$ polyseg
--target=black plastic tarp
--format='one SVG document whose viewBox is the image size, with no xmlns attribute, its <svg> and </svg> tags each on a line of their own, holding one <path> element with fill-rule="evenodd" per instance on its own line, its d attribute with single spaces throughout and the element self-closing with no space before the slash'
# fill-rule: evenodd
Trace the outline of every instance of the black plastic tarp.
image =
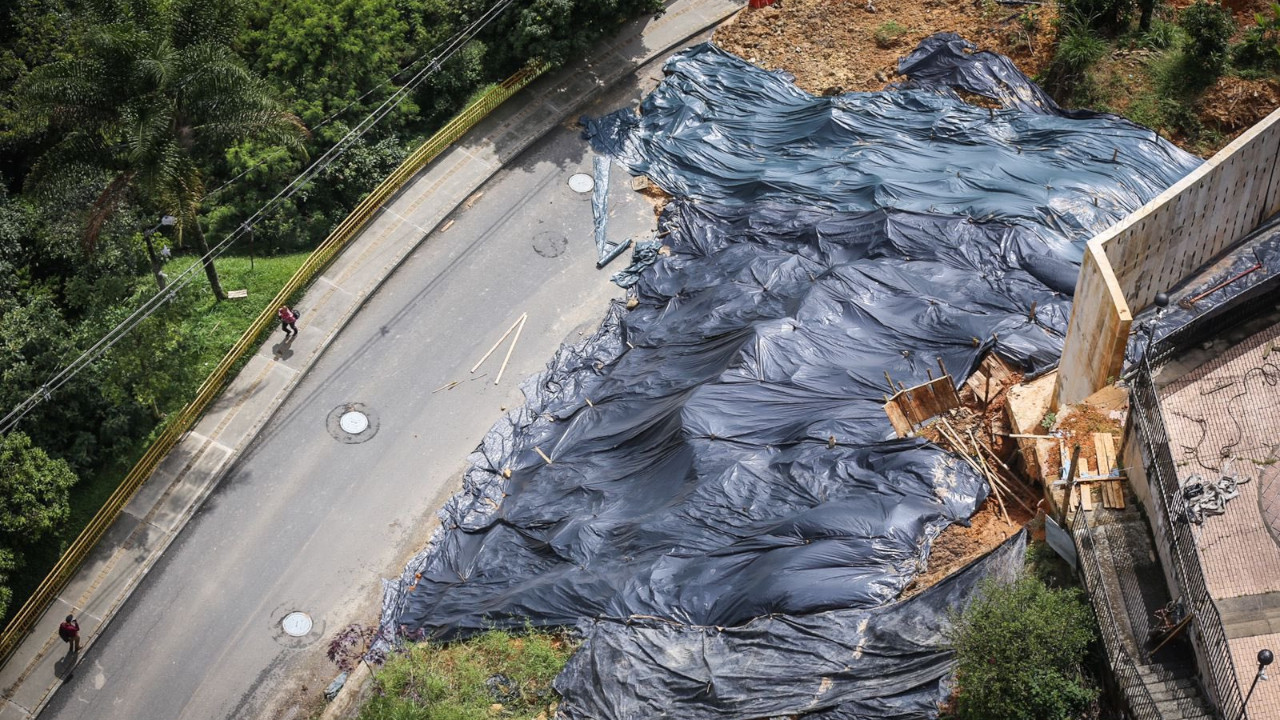
<svg viewBox="0 0 1280 720">
<path fill-rule="evenodd" d="M 641 105 L 586 123 L 593 145 L 677 196 L 660 223 L 671 252 L 641 274 L 631 311 L 616 303 L 596 336 L 562 349 L 544 374 L 525 384 L 527 404 L 495 425 L 470 460 L 463 492 L 448 500 L 433 542 L 386 588 L 384 625 L 406 637 L 452 638 L 491 627 L 573 625 L 585 619 L 624 621 L 646 616 L 687 626 L 741 626 L 761 616 L 788 616 L 755 626 L 759 633 L 822 611 L 876 608 L 893 600 L 925 565 L 931 541 L 950 523 L 965 522 L 986 494 L 985 483 L 958 459 L 920 440 L 895 440 L 884 412 L 885 372 L 906 385 L 924 382 L 940 360 L 960 382 L 989 347 L 1030 370 L 1049 366 L 1060 351 L 1081 243 L 1174 182 L 1198 163 L 1149 131 L 1109 116 L 973 107 L 945 86 L 817 98 L 797 90 L 788 80 L 704 44 L 676 56 L 666 66 L 667 78 Z M 884 665 L 875 672 L 883 682 L 860 685 L 859 706 L 884 712 L 830 717 L 920 717 L 914 681 Z M 613 710 L 587 698 L 609 680 L 581 665 L 559 685 L 575 717 L 607 717 Z M 664 636 L 636 634 L 627 649 L 602 648 L 627 634 L 593 635 L 584 653 L 658 656 Z M 739 667 L 741 686 L 786 695 L 775 666 Z M 933 65 L 991 62 L 947 39 L 929 50 Z M 1033 99 L 1029 80 L 1002 70 L 964 72 L 964 78 L 998 77 L 1004 91 Z M 654 690 L 662 702 L 715 705 L 714 698 Z M 655 665 L 647 680 L 682 688 L 680 677 Z M 857 641 L 835 624 L 820 636 L 835 644 Z M 757 640 L 786 647 L 787 635 Z"/>
<path fill-rule="evenodd" d="M 1205 268 L 1186 279 L 1168 292 L 1169 302 L 1166 308 L 1151 306 L 1138 315 L 1133 324 L 1134 332 L 1127 349 L 1126 366 L 1131 369 L 1141 358 L 1150 339 L 1158 343 L 1171 333 L 1202 317 L 1228 313 L 1244 302 L 1248 302 L 1260 292 L 1269 292 L 1280 283 L 1280 215 L 1274 215 L 1240 240 L 1239 244 L 1207 263 Z"/>
<path fill-rule="evenodd" d="M 948 693 L 954 659 L 946 636 L 953 613 L 962 612 L 983 580 L 1010 581 L 1023 569 L 1026 539 L 1024 530 L 978 561 L 907 601 L 867 610 L 837 610 L 803 616 L 769 616 L 735 628 L 694 627 L 645 619 L 624 623 L 605 619 L 584 624 L 585 643 L 555 682 L 565 701 L 560 710 L 569 717 L 614 720 L 673 717 L 688 720 L 779 717 L 797 715 L 828 720 L 902 720 L 931 716 Z"/>
</svg>

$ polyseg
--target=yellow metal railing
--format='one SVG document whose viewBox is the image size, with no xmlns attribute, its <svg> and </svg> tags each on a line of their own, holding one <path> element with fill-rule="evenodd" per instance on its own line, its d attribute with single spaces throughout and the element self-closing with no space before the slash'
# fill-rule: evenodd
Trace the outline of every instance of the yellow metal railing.
<svg viewBox="0 0 1280 720">
<path fill-rule="evenodd" d="M 48 574 L 41 584 L 13 617 L 0 636 L 0 668 L 7 661 L 121 512 L 126 504 L 167 454 L 193 425 L 224 386 L 232 369 L 275 321 L 277 308 L 318 275 L 362 228 L 384 203 L 402 188 L 404 184 L 498 106 L 547 70 L 547 65 L 539 64 L 526 67 L 479 97 L 418 148 L 359 204 L 310 255 L 213 370 L 197 391 L 196 397 L 174 417 Z"/>
</svg>

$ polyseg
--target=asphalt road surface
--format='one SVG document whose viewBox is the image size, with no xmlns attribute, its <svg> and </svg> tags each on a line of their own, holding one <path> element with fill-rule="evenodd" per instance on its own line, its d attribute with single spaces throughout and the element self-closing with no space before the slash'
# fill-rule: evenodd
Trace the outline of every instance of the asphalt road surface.
<svg viewBox="0 0 1280 720">
<path fill-rule="evenodd" d="M 383 577 L 394 577 L 435 528 L 434 512 L 459 486 L 465 458 L 504 410 L 523 402 L 517 384 L 543 368 L 561 342 L 592 331 L 621 290 L 607 281 L 610 273 L 626 265 L 625 256 L 604 271 L 595 268 L 590 196 L 573 192 L 566 183 L 573 172 L 591 172 L 592 155 L 576 128 L 559 127 L 490 181 L 470 207 L 454 213 L 452 226 L 427 238 L 344 329 L 136 591 L 43 712 L 41 718 L 109 720 L 177 720 L 306 716 L 337 671 L 323 656 L 332 634 L 351 623 L 376 621 Z M 649 202 L 630 190 L 629 177 L 613 169 L 611 238 L 650 233 L 655 219 Z M 342 442 L 326 423 L 334 408 L 353 402 L 367 405 L 377 427 L 364 443 Z M 505 345 L 474 376 L 467 371 L 524 311 L 529 317 L 500 385 L 494 383 Z M 316 626 L 301 639 L 284 634 L 279 621 L 290 611 L 307 612 Z M 614 89 L 587 112 L 606 111 L 638 100 L 635 84 Z M 432 391 L 458 380 L 452 389 Z"/>
</svg>

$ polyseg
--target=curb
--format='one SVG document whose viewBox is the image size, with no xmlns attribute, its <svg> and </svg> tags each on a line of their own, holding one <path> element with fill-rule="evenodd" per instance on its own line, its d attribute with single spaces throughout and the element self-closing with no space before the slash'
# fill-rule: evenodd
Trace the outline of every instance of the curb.
<svg viewBox="0 0 1280 720">
<path fill-rule="evenodd" d="M 467 192 L 468 197 L 502 170 L 510 160 L 520 155 L 614 84 L 695 37 L 715 27 L 744 7 L 740 0 L 679 0 L 669 4 L 663 16 L 671 23 L 696 10 L 709 12 L 709 17 L 694 17 L 695 23 L 687 30 L 677 27 L 678 39 L 662 40 L 659 48 L 645 47 L 641 56 L 628 56 L 621 52 L 628 44 L 645 37 L 644 32 L 621 33 L 588 59 L 573 63 L 523 89 L 517 95 L 542 93 L 533 97 L 525 96 L 526 106 L 544 106 L 551 110 L 550 121 L 501 148 L 501 162 L 490 165 Z M 268 408 L 249 424 L 249 429 L 235 445 L 181 511 L 176 522 L 122 586 L 95 629 L 84 638 L 80 655 L 84 658 L 118 612 L 219 483 L 239 461 L 241 455 L 280 410 L 299 382 L 372 295 L 379 290 L 402 263 L 464 203 L 466 198 L 455 203 L 416 240 L 397 248 L 372 282 L 361 288 L 347 311 L 339 315 L 304 362 L 292 369 L 292 376 L 277 389 Z M 10 699 L 20 686 L 32 680 L 27 675 L 47 656 L 49 642 L 6 689 L 0 704 L 0 718 L 38 716 L 61 685 L 61 679 L 53 676 L 46 692 L 29 711 Z M 372 683 L 372 670 L 362 661 L 321 717 L 336 720 L 349 712 Z M 563 102 L 552 94 L 582 79 L 584 73 L 595 80 L 579 97 Z M 390 205 L 409 191 L 424 169 L 378 207 L 368 222 L 385 215 Z M 479 142 L 492 143 L 502 136 L 491 125 Z M 639 19 L 633 22 L 645 28 L 662 20 Z M 273 341 L 267 338 L 249 357 L 258 354 Z M 314 278 L 307 292 L 317 287 L 323 273 Z M 596 76 L 593 68 L 598 64 L 609 69 Z M 203 448 L 218 442 L 218 437 L 208 437 Z M 465 144 L 466 134 L 454 144 L 461 149 Z M 26 642 L 38 640 L 39 632 L 32 632 Z M 356 249 L 354 239 L 342 252 Z M 176 486 L 184 476 L 178 474 L 170 487 Z M 191 436 L 193 429 L 183 434 L 183 440 Z M 612 67 L 605 61 L 616 60 Z"/>
</svg>

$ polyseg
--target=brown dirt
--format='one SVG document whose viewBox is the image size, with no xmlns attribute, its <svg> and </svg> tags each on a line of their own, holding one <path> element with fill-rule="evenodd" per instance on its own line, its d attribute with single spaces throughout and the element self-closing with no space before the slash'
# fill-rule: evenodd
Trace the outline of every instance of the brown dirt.
<svg viewBox="0 0 1280 720">
<path fill-rule="evenodd" d="M 985 50 L 994 50 L 1010 57 L 1024 73 L 1034 77 L 1047 65 L 1053 51 L 1055 5 L 1017 7 L 1001 5 L 991 0 L 855 0 L 788 0 L 766 8 L 746 9 L 715 31 L 716 44 L 768 70 L 784 70 L 794 75 L 798 86 L 815 94 L 879 90 L 895 78 L 898 59 L 926 37 L 937 32 L 955 32 Z"/>
<path fill-rule="evenodd" d="M 971 518 L 969 527 L 953 525 L 944 530 L 934 542 L 928 560 L 928 569 L 914 580 L 903 593 L 903 600 L 919 593 L 935 584 L 973 560 L 992 550 L 1018 531 L 1034 517 L 1019 507 L 1006 505 L 1011 524 L 1007 524 L 994 498 L 989 498 Z"/>
<path fill-rule="evenodd" d="M 1098 409 L 1088 404 L 1078 404 L 1060 412 L 1054 429 L 1062 433 L 1063 441 L 1066 448 L 1071 449 L 1077 444 L 1081 447 L 1080 458 L 1088 461 L 1093 471 L 1097 473 L 1096 454 L 1092 434 L 1099 432 L 1111 433 L 1117 436 L 1121 435 L 1121 426 L 1119 420 L 1114 420 Z"/>
<path fill-rule="evenodd" d="M 1233 133 L 1246 129 L 1262 119 L 1280 105 L 1280 84 L 1273 80 L 1247 80 L 1237 77 L 1223 76 L 1201 97 L 1200 116 L 1205 123 L 1224 133 Z"/>
<path fill-rule="evenodd" d="M 971 518 L 969 527 L 954 525 L 947 528 L 934 542 L 928 560 L 928 568 L 904 592 L 904 598 L 921 592 L 962 567 L 993 549 L 1032 520 L 1034 515 L 1007 494 L 1003 497 L 1004 511 L 993 494 Z M 1018 448 L 1013 440 L 1002 436 L 1010 431 L 1007 425 L 1006 403 L 1008 390 L 1019 383 L 1023 377 L 1022 373 L 1012 372 L 1002 380 L 991 385 L 991 402 L 986 403 L 966 384 L 959 395 L 964 405 L 918 431 L 920 435 L 953 452 L 958 452 L 947 436 L 953 431 L 972 449 L 971 432 L 973 438 L 993 449 L 1007 465 Z M 1021 500 L 1033 509 L 1036 503 L 1034 487 L 1022 474 L 1012 479 L 995 463 L 984 455 L 984 460 L 1012 491 L 1019 494 Z"/>
<path fill-rule="evenodd" d="M 644 197 L 652 205 L 655 216 L 660 216 L 673 197 L 653 183 L 646 177 L 642 177 L 642 181 L 633 183 L 633 189 Z"/>
</svg>

